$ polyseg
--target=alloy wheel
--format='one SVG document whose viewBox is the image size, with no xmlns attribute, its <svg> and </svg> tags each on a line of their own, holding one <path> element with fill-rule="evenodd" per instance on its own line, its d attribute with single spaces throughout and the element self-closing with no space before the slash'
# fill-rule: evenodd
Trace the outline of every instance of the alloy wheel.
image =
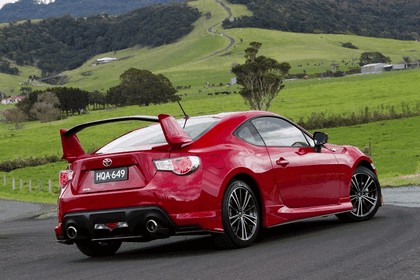
<svg viewBox="0 0 420 280">
<path fill-rule="evenodd" d="M 368 216 L 371 212 L 375 210 L 379 199 L 378 188 L 376 181 L 369 174 L 363 173 L 356 173 L 352 176 L 350 192 L 350 197 L 353 207 L 352 214 L 357 217 L 362 218 Z"/>
<path fill-rule="evenodd" d="M 255 198 L 251 192 L 247 189 L 241 186 L 234 189 L 229 198 L 228 212 L 230 225 L 233 232 L 240 240 L 245 241 L 251 239 L 254 235 L 257 229 L 258 225 L 258 212 Z"/>
</svg>

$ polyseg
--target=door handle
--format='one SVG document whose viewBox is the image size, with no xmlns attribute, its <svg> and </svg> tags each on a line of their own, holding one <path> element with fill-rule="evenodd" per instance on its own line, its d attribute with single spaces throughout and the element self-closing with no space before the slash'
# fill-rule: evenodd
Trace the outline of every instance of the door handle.
<svg viewBox="0 0 420 280">
<path fill-rule="evenodd" d="M 276 164 L 282 166 L 282 167 L 286 167 L 289 163 L 285 158 L 282 157 L 276 161 Z"/>
</svg>

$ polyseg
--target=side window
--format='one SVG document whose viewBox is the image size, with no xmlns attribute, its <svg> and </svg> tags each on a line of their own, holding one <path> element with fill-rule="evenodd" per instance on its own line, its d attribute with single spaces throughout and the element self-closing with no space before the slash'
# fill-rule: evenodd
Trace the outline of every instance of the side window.
<svg viewBox="0 0 420 280">
<path fill-rule="evenodd" d="M 278 146 L 295 147 L 310 146 L 302 131 L 298 128 L 289 122 L 285 120 L 280 118 L 270 117 L 261 117 L 263 118 L 258 118 L 251 121 L 252 123 L 258 131 L 267 146 Z"/>
<path fill-rule="evenodd" d="M 247 122 L 243 124 L 235 131 L 234 135 L 245 141 L 251 144 L 259 146 L 265 146 L 264 142 L 253 125 L 249 122 Z"/>
</svg>

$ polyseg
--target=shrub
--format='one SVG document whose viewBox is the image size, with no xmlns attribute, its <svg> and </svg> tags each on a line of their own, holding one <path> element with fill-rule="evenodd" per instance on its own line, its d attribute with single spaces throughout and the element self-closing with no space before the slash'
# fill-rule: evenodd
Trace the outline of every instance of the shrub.
<svg viewBox="0 0 420 280">
<path fill-rule="evenodd" d="M 347 43 L 342 43 L 342 47 L 353 49 L 359 49 L 358 47 L 354 45 L 350 42 L 345 42 Z"/>
</svg>

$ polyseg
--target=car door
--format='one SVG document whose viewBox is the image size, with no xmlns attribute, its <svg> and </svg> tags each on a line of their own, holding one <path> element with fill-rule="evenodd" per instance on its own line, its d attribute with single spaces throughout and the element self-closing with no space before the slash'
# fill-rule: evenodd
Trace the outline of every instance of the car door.
<svg viewBox="0 0 420 280">
<path fill-rule="evenodd" d="M 274 117 L 261 117 L 251 121 L 263 139 L 267 148 L 271 161 L 276 180 L 276 186 L 279 190 L 283 201 L 286 206 L 290 208 L 311 207 L 338 203 L 338 198 L 340 183 L 339 167 L 335 157 L 329 150 L 322 148 L 320 152 L 316 152 L 313 146 L 313 140 L 299 128 L 285 119 Z"/>
</svg>

